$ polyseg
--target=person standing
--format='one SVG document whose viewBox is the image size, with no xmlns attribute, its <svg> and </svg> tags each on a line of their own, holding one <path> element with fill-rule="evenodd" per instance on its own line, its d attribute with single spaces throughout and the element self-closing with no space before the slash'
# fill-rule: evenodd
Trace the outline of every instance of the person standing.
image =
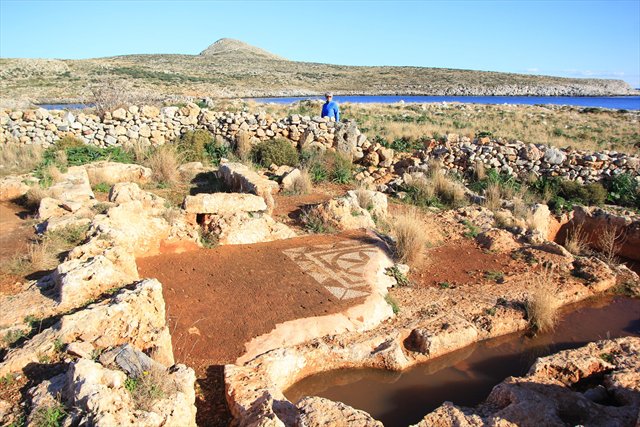
<svg viewBox="0 0 640 427">
<path fill-rule="evenodd" d="M 326 101 L 322 107 L 321 117 L 325 117 L 334 118 L 336 122 L 339 122 L 340 114 L 339 107 L 337 103 L 333 99 L 333 94 L 329 92 L 325 94 Z"/>
</svg>

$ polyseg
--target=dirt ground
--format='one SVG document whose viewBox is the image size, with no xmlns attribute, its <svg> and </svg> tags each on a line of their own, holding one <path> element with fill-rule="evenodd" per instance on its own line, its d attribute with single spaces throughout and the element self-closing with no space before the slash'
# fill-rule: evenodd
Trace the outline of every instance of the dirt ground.
<svg viewBox="0 0 640 427">
<path fill-rule="evenodd" d="M 299 218 L 303 210 L 307 206 L 322 203 L 334 197 L 344 194 L 353 187 L 346 185 L 342 185 L 331 183 L 314 184 L 312 193 L 304 195 L 294 195 L 279 193 L 274 196 L 275 206 L 272 215 L 277 221 L 284 223 L 290 226 L 297 227 L 299 224 Z"/>
<path fill-rule="evenodd" d="M 7 269 L 8 264 L 13 260 L 15 256 L 25 251 L 30 240 L 34 238 L 35 234 L 34 229 L 27 220 L 28 214 L 21 206 L 8 202 L 1 202 L 0 207 L 0 294 L 11 294 L 18 291 L 21 287 L 16 284 L 24 278 L 11 274 Z"/>
<path fill-rule="evenodd" d="M 231 245 L 176 254 L 163 254 L 137 259 L 138 267 L 141 277 L 156 277 L 162 284 L 176 361 L 195 368 L 198 378 L 198 421 L 200 425 L 226 426 L 230 418 L 224 395 L 223 364 L 233 363 L 244 351 L 244 344 L 252 338 L 269 332 L 279 323 L 299 318 L 331 314 L 362 302 L 363 297 L 340 301 L 283 253 L 283 250 L 298 247 L 337 243 L 349 237 L 355 240 L 365 238 L 361 233 L 351 233 L 342 235 L 310 236 L 253 245 Z"/>
</svg>

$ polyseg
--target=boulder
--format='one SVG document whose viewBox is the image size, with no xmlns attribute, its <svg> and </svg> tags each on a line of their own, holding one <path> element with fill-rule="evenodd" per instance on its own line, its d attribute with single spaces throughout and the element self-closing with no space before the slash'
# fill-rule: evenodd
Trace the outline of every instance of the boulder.
<svg viewBox="0 0 640 427">
<path fill-rule="evenodd" d="M 496 229 L 491 229 L 479 234 L 476 238 L 477 242 L 484 248 L 491 251 L 502 252 L 510 252 L 516 249 L 520 246 L 515 240 L 512 234 L 506 230 Z"/>
<path fill-rule="evenodd" d="M 364 228 L 375 228 L 375 223 L 370 213 L 365 209 L 360 206 L 356 197 L 345 196 L 343 197 L 335 198 L 321 204 L 309 208 L 307 212 L 307 218 L 319 218 L 327 226 L 339 230 L 348 230 Z"/>
<path fill-rule="evenodd" d="M 356 204 L 361 208 L 367 210 L 373 218 L 382 219 L 387 217 L 388 203 L 387 196 L 381 192 L 360 188 L 362 189 L 352 190 L 348 191 L 346 196 L 352 200 L 354 204 Z"/>
<path fill-rule="evenodd" d="M 223 216 L 230 215 L 241 212 L 263 212 L 267 210 L 267 206 L 263 198 L 252 194 L 236 193 L 216 193 L 210 194 L 203 193 L 193 196 L 186 196 L 183 204 L 183 208 L 187 213 L 196 214 L 214 214 Z"/>
<path fill-rule="evenodd" d="M 10 175 L 0 179 L 0 201 L 9 201 L 17 199 L 25 195 L 31 187 L 25 182 L 31 179 L 37 181 L 28 175 L 22 175 L 18 176 Z"/>
<path fill-rule="evenodd" d="M 303 398 L 295 405 L 299 411 L 299 425 L 307 427 L 322 427 L 327 426 L 346 427 L 350 426 L 367 427 L 383 427 L 382 423 L 376 420 L 367 413 L 363 411 L 355 409 L 341 402 L 337 402 L 327 399 L 313 396 Z"/>
<path fill-rule="evenodd" d="M 565 153 L 559 149 L 551 147 L 546 149 L 544 153 L 544 157 L 543 160 L 548 163 L 552 165 L 559 165 L 563 163 L 567 158 Z"/>
<path fill-rule="evenodd" d="M 91 342 L 97 350 L 119 345 L 127 342 L 139 349 L 152 352 L 154 359 L 164 363 L 173 364 L 173 355 L 169 339 L 167 348 L 167 337 L 169 333 L 165 318 L 165 307 L 162 295 L 162 286 L 156 279 L 147 279 L 136 284 L 134 289 L 120 291 L 109 300 L 89 306 L 72 314 L 63 316 L 57 323 L 34 336 L 21 347 L 9 351 L 0 367 L 0 375 L 4 376 L 8 373 L 19 371 L 30 363 L 37 363 L 40 358 L 53 355 L 57 352 L 56 345 L 65 345 L 76 341 Z"/>
<path fill-rule="evenodd" d="M 102 183 L 113 184 L 123 182 L 145 183 L 151 180 L 152 170 L 141 165 L 120 163 L 116 162 L 100 161 L 85 165 L 90 183 L 94 184 Z"/>
<path fill-rule="evenodd" d="M 478 340 L 478 332 L 474 325 L 463 318 L 452 314 L 447 314 L 438 322 L 431 322 L 423 326 L 420 326 L 412 330 L 409 339 L 412 349 L 431 357 L 441 355 L 466 346 Z"/>
<path fill-rule="evenodd" d="M 230 190 L 243 193 L 251 193 L 259 196 L 263 198 L 269 210 L 273 209 L 274 203 L 272 194 L 278 192 L 279 186 L 276 182 L 272 181 L 265 177 L 260 175 L 245 165 L 238 163 L 227 163 L 220 165 L 219 176 Z"/>
<path fill-rule="evenodd" d="M 290 192 L 295 190 L 295 186 L 296 180 L 301 179 L 302 173 L 297 167 L 285 174 L 281 181 L 282 190 L 286 192 Z"/>
<path fill-rule="evenodd" d="M 291 238 L 296 236 L 295 232 L 285 225 L 277 222 L 273 218 L 267 214 L 244 212 L 238 212 L 231 215 L 220 215 L 216 214 L 212 215 L 205 215 L 203 222 L 203 228 L 217 237 L 219 244 L 249 244 Z"/>
<path fill-rule="evenodd" d="M 159 116 L 160 110 L 157 108 L 153 106 L 142 106 L 140 112 L 143 117 L 148 118 L 155 118 Z"/>
<path fill-rule="evenodd" d="M 68 168 L 66 173 L 62 174 L 60 180 L 52 185 L 49 189 L 50 196 L 66 203 L 68 202 L 83 203 L 96 198 L 92 190 L 87 172 L 84 166 L 73 166 Z"/>
<path fill-rule="evenodd" d="M 139 201 L 147 212 L 153 212 L 165 210 L 166 200 L 152 193 L 141 190 L 139 186 L 134 183 L 124 182 L 113 185 L 109 193 L 109 201 L 120 205 L 128 202 Z"/>
</svg>

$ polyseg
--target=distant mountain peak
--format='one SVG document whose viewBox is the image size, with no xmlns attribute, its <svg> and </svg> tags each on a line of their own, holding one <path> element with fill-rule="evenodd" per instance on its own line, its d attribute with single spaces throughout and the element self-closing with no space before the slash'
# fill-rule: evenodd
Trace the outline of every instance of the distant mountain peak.
<svg viewBox="0 0 640 427">
<path fill-rule="evenodd" d="M 285 58 L 279 56 L 271 53 L 265 50 L 248 44 L 237 39 L 225 38 L 221 38 L 201 52 L 200 53 L 201 56 L 209 56 L 227 53 L 238 53 L 245 54 L 249 56 L 253 55 L 257 55 L 268 58 L 273 59 L 285 60 Z"/>
</svg>

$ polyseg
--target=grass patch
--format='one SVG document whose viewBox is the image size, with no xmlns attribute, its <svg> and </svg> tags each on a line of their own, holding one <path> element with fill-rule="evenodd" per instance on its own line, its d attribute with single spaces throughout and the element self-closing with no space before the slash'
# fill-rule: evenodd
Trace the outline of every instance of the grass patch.
<svg viewBox="0 0 640 427">
<path fill-rule="evenodd" d="M 157 148 L 151 153 L 146 161 L 146 166 L 152 169 L 152 179 L 157 183 L 166 187 L 172 187 L 180 181 L 180 175 L 178 168 L 182 162 L 182 158 L 175 146 L 166 144 Z"/>
<path fill-rule="evenodd" d="M 496 283 L 500 284 L 504 283 L 505 279 L 504 278 L 504 273 L 499 271 L 485 271 L 484 273 L 484 277 L 489 280 L 495 281 Z"/>
<path fill-rule="evenodd" d="M 101 182 L 96 184 L 92 188 L 94 192 L 103 193 L 109 193 L 110 189 L 111 189 L 111 185 L 105 182 Z"/>
<path fill-rule="evenodd" d="M 62 425 L 62 422 L 67 415 L 67 411 L 62 403 L 58 402 L 49 406 L 37 408 L 33 416 L 32 425 L 36 427 L 58 427 Z"/>
<path fill-rule="evenodd" d="M 167 371 L 157 367 L 154 367 L 147 371 L 144 371 L 140 377 L 136 378 L 129 377 L 125 381 L 125 387 L 131 395 L 137 409 L 146 411 L 150 411 L 155 403 L 159 400 L 170 396 L 177 391 L 177 385 L 170 379 Z"/>
<path fill-rule="evenodd" d="M 24 174 L 32 171 L 37 165 L 41 163 L 44 151 L 41 145 L 34 144 L 5 143 L 0 145 L 0 164 L 3 166 L 0 170 L 0 176 L 19 174 Z"/>
<path fill-rule="evenodd" d="M 332 233 L 336 231 L 330 222 L 320 210 L 312 207 L 302 212 L 301 219 L 302 223 L 307 231 L 318 234 L 327 233 Z"/>
<path fill-rule="evenodd" d="M 314 152 L 307 151 L 302 153 L 301 158 L 301 165 L 308 170 L 311 179 L 314 183 L 330 181 L 340 184 L 346 184 L 352 181 L 352 177 L 354 166 L 350 157 L 345 154 L 336 151 Z"/>
<path fill-rule="evenodd" d="M 385 297 L 385 301 L 390 305 L 392 309 L 394 314 L 396 315 L 400 312 L 400 308 L 396 300 L 388 293 L 387 293 Z"/>
<path fill-rule="evenodd" d="M 467 229 L 468 230 L 463 233 L 463 236 L 470 239 L 474 239 L 479 235 L 480 231 L 480 229 L 468 220 L 464 220 L 463 223 L 466 227 Z"/>
<path fill-rule="evenodd" d="M 396 280 L 397 285 L 401 287 L 408 286 L 410 283 L 408 277 L 400 271 L 398 267 L 394 265 L 394 266 L 390 267 L 385 270 L 385 274 L 392 277 Z"/>
</svg>

